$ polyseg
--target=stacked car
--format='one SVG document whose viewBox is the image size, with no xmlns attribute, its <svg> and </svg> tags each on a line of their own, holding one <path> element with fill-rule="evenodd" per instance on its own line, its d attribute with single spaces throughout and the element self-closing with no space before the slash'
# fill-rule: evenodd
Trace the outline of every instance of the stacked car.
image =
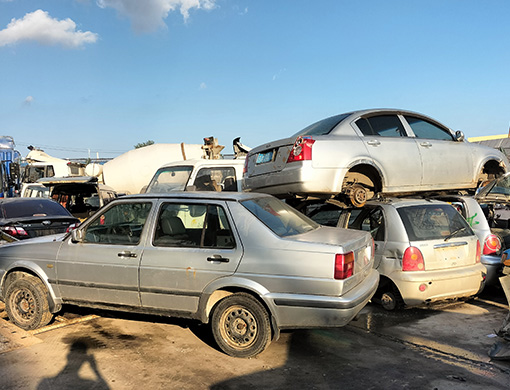
<svg viewBox="0 0 510 390">
<path fill-rule="evenodd" d="M 323 225 L 346 227 L 370 232 L 375 242 L 376 266 L 381 275 L 381 281 L 375 297 L 388 309 L 473 296 L 483 288 L 487 274 L 490 282 L 494 282 L 501 271 L 501 239 L 491 232 L 480 207 L 474 199 L 465 195 L 474 195 L 480 184 L 504 175 L 509 164 L 505 156 L 497 150 L 465 141 L 462 132 L 455 132 L 429 117 L 411 111 L 384 109 L 374 109 L 351 112 L 324 119 L 309 126 L 290 137 L 264 144 L 251 150 L 246 159 L 244 182 L 246 191 L 266 192 L 285 199 Z M 473 214 L 466 213 L 478 208 Z M 465 213 L 463 219 L 458 211 Z"/>
</svg>

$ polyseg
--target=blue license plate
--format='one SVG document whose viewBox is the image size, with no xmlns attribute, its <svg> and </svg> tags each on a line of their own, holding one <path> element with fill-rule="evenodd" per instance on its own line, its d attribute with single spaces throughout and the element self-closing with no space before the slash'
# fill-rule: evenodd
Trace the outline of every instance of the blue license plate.
<svg viewBox="0 0 510 390">
<path fill-rule="evenodd" d="M 260 153 L 257 155 L 256 164 L 261 164 L 269 162 L 273 160 L 273 156 L 274 152 L 273 150 L 268 152 L 262 153 Z"/>
</svg>

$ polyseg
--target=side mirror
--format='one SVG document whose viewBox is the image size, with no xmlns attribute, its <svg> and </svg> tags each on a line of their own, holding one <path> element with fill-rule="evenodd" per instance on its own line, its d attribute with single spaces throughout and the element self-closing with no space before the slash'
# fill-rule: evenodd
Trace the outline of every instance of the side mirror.
<svg viewBox="0 0 510 390">
<path fill-rule="evenodd" d="M 455 132 L 455 141 L 459 142 L 463 142 L 465 138 L 464 133 L 461 131 L 459 130 Z"/>
<path fill-rule="evenodd" d="M 81 229 L 75 229 L 71 231 L 71 238 L 72 242 L 76 243 L 85 241 L 84 240 L 84 231 Z"/>
</svg>

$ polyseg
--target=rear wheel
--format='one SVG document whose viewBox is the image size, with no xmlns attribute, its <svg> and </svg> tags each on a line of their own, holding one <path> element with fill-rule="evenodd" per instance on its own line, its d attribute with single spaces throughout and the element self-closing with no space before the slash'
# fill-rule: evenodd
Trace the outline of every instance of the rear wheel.
<svg viewBox="0 0 510 390">
<path fill-rule="evenodd" d="M 48 296 L 48 292 L 45 286 L 39 278 L 28 274 L 22 274 L 22 276 L 11 283 L 7 289 L 5 302 L 7 314 L 12 322 L 19 327 L 25 330 L 32 330 L 43 326 L 49 323 L 52 319 L 52 315 L 49 310 Z"/>
<path fill-rule="evenodd" d="M 381 306 L 386 310 L 391 311 L 401 309 L 404 307 L 404 302 L 400 293 L 396 287 L 392 287 L 391 289 L 382 292 L 380 299 Z"/>
<path fill-rule="evenodd" d="M 225 298 L 217 304 L 212 314 L 211 323 L 212 332 L 215 340 L 221 350 L 231 356 L 245 358 L 256 356 L 264 350 L 269 345 L 271 336 L 271 330 L 268 312 L 266 310 L 263 305 L 250 295 L 245 293 L 236 293 Z"/>
</svg>

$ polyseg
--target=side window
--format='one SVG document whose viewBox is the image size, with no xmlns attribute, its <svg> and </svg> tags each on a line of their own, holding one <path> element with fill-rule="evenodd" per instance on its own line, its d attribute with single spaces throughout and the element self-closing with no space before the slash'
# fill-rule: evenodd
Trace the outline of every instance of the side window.
<svg viewBox="0 0 510 390">
<path fill-rule="evenodd" d="M 195 179 L 195 186 L 198 191 L 237 191 L 237 183 L 235 171 L 234 167 L 220 167 L 216 168 L 203 168 L 199 170 Z"/>
<path fill-rule="evenodd" d="M 94 220 L 86 229 L 84 242 L 91 243 L 99 243 L 123 245 L 134 245 L 139 244 L 142 231 L 145 225 L 151 207 L 151 203 L 119 203 L 100 215 L 96 215 Z"/>
<path fill-rule="evenodd" d="M 366 136 L 396 137 L 405 137 L 406 135 L 404 128 L 398 116 L 394 115 L 380 115 L 366 118 L 362 118 L 356 121 L 356 124 L 362 133 Z"/>
<path fill-rule="evenodd" d="M 53 166 L 49 165 L 51 166 L 47 166 L 47 177 L 54 177 L 55 175 Z"/>
<path fill-rule="evenodd" d="M 375 241 L 383 241 L 385 237 L 385 228 L 384 215 L 382 209 L 376 208 L 377 209 L 365 210 L 358 210 L 353 210 L 351 217 L 349 221 L 349 228 L 366 231 L 370 233 Z"/>
<path fill-rule="evenodd" d="M 197 204 L 164 203 L 161 208 L 158 216 L 155 234 L 153 241 L 154 246 L 173 247 L 205 247 L 230 249 L 235 247 L 234 237 L 224 210 L 221 206 L 213 205 Z"/>
<path fill-rule="evenodd" d="M 332 207 L 328 205 L 322 207 L 315 207 L 313 206 L 306 210 L 305 214 L 314 221 L 324 226 L 328 226 L 337 227 L 339 220 L 340 216 L 343 210 L 337 207 Z"/>
<path fill-rule="evenodd" d="M 405 118 L 409 124 L 417 138 L 421 138 L 452 141 L 454 140 L 452 136 L 448 130 L 444 129 L 433 124 L 420 118 L 409 116 L 405 116 Z"/>
</svg>

